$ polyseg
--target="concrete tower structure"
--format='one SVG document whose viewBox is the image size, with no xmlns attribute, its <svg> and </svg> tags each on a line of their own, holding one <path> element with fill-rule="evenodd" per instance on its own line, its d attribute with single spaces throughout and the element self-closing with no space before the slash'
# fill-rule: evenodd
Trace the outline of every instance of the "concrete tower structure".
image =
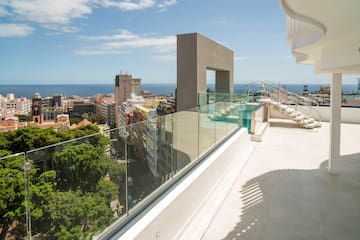
<svg viewBox="0 0 360 240">
<path fill-rule="evenodd" d="M 212 70 L 216 71 L 216 84 L 215 89 L 217 93 L 233 93 L 233 76 L 234 56 L 233 51 L 213 41 L 198 33 L 192 33 L 186 34 L 177 35 L 177 111 L 193 108 L 206 102 L 206 70 Z"/>
</svg>

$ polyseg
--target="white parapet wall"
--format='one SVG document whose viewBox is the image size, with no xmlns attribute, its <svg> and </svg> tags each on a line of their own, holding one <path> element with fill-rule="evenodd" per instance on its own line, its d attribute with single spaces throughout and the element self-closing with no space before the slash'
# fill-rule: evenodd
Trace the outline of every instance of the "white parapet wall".
<svg viewBox="0 0 360 240">
<path fill-rule="evenodd" d="M 264 123 L 264 106 L 262 106 L 257 109 L 257 110 L 252 112 L 251 115 L 251 126 L 250 133 L 254 134 L 255 133 L 256 133 L 258 122 L 260 125 L 263 121 Z"/>
<path fill-rule="evenodd" d="M 341 122 L 343 123 L 347 123 L 360 124 L 360 108 L 344 107 L 342 107 L 341 116 Z M 329 122 L 330 118 L 330 107 L 322 106 L 320 107 L 316 107 L 318 110 L 321 116 L 321 120 L 325 122 Z M 277 111 L 272 110 L 270 114 L 271 119 L 272 118 L 278 118 L 283 119 L 287 117 Z M 309 114 L 310 112 L 308 107 L 300 106 L 298 106 L 298 110 L 304 113 L 305 114 Z M 314 116 L 316 120 L 319 120 L 316 114 Z"/>
<path fill-rule="evenodd" d="M 252 151 L 247 130 L 243 127 L 232 136 L 198 165 L 163 198 L 158 203 L 131 226 L 125 233 L 118 237 L 114 238 L 123 240 L 134 239 L 155 240 L 188 239 L 189 235 L 193 239 L 199 239 L 205 232 L 207 228 L 237 177 L 245 165 Z M 211 206 L 210 208 L 205 206 Z"/>
</svg>

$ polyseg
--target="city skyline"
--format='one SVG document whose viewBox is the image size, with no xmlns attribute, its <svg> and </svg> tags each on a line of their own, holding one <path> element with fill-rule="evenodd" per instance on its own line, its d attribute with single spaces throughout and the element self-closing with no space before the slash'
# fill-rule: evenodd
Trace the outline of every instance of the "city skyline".
<svg viewBox="0 0 360 240">
<path fill-rule="evenodd" d="M 210 37 L 234 51 L 235 61 L 235 83 L 246 83 L 258 80 L 268 80 L 278 83 L 302 83 L 306 84 L 329 83 L 330 76 L 324 75 L 316 75 L 312 66 L 297 65 L 285 40 L 285 17 L 278 5 L 278 0 L 242 2 L 231 0 L 224 2 L 210 1 L 164 0 L 117 1 L 113 0 L 58 0 L 49 2 L 44 0 L 19 0 L 15 2 L 0 2 L 0 65 L 0 84 L 82 84 L 113 83 L 115 75 L 123 71 L 143 79 L 143 83 L 176 83 L 176 34 L 198 32 Z M 356 76 L 348 76 L 344 78 L 344 83 L 356 84 Z"/>
</svg>

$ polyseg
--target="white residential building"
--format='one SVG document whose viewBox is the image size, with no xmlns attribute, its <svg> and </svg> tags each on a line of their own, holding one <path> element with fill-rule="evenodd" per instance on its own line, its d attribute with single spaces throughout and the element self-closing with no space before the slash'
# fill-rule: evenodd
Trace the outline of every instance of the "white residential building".
<svg viewBox="0 0 360 240">
<path fill-rule="evenodd" d="M 122 103 L 120 109 L 120 126 L 125 126 L 127 123 L 127 114 L 131 114 L 135 109 L 137 104 L 138 105 L 141 105 L 146 103 L 146 101 L 143 97 L 139 96 L 135 96 L 135 94 L 133 94 L 132 93 L 131 98 L 127 99 L 127 101 Z"/>
<path fill-rule="evenodd" d="M 115 102 L 113 98 L 111 97 L 104 97 L 96 100 L 95 105 L 96 110 L 96 114 L 100 115 L 109 125 L 109 126 L 114 127 L 116 126 L 115 104 Z"/>
<path fill-rule="evenodd" d="M 5 108 L 8 109 L 15 109 L 15 112 L 18 114 L 29 114 L 31 110 L 32 101 L 31 100 L 24 97 L 20 98 L 16 98 L 5 102 Z M 12 99 L 11 97 L 10 99 Z"/>
</svg>

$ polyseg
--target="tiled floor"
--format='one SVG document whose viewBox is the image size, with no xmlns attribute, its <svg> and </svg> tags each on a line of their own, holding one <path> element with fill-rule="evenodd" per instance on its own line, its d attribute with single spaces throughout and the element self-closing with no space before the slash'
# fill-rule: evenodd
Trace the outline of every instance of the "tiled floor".
<svg viewBox="0 0 360 240">
<path fill-rule="evenodd" d="M 326 169 L 328 156 L 328 141 L 329 126 L 325 122 L 322 128 L 311 130 L 296 128 L 285 128 L 274 123 L 266 132 L 262 142 L 256 144 L 256 148 L 244 170 L 240 175 L 209 228 L 202 239 L 207 240 L 231 240 L 240 239 L 253 240 L 272 239 L 276 240 L 317 239 L 360 239 L 360 125 L 342 124 L 342 142 L 341 146 L 342 156 L 340 160 L 336 162 L 336 174 L 329 174 Z"/>
</svg>

